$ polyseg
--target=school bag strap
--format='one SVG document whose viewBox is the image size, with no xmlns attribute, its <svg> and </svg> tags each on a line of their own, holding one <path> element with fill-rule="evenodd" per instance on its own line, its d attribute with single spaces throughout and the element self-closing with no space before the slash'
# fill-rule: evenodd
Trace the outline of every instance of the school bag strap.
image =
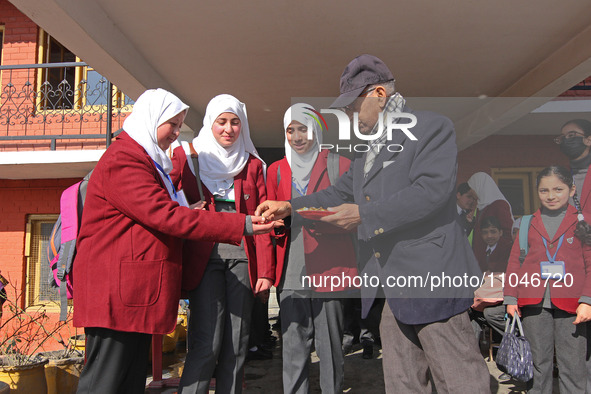
<svg viewBox="0 0 591 394">
<path fill-rule="evenodd" d="M 329 151 L 327 159 L 327 169 L 329 180 L 331 185 L 335 185 L 339 177 L 340 170 L 339 165 L 340 167 L 340 156 L 337 154 Z"/>
<path fill-rule="evenodd" d="M 520 222 L 519 231 L 519 239 L 520 255 L 519 257 L 520 265 L 522 265 L 528 252 L 528 235 L 529 229 L 533 215 L 523 215 Z"/>
<path fill-rule="evenodd" d="M 327 158 L 327 172 L 329 179 L 331 185 L 335 185 L 337 181 L 340 176 L 340 155 L 329 151 Z M 277 170 L 277 186 L 278 188 L 281 180 L 281 175 L 280 166 L 278 163 Z"/>
<path fill-rule="evenodd" d="M 192 144 L 182 140 L 181 144 L 183 148 L 188 159 L 190 158 L 192 162 L 200 198 L 201 201 L 205 201 L 205 199 L 202 185 L 199 174 L 199 166 L 198 155 L 194 148 Z"/>
</svg>

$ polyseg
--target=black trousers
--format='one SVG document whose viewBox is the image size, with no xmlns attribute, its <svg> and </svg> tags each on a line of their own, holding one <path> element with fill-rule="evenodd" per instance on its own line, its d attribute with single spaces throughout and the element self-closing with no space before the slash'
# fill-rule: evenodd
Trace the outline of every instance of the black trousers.
<svg viewBox="0 0 591 394">
<path fill-rule="evenodd" d="M 103 328 L 85 328 L 86 340 L 86 363 L 79 380 L 77 393 L 124 394 L 144 394 L 147 374 L 150 346 L 152 335 L 140 333 L 124 332 Z"/>
</svg>

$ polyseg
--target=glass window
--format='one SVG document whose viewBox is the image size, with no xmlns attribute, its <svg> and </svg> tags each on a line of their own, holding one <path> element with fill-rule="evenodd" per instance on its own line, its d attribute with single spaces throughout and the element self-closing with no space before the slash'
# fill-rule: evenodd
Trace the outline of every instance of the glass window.
<svg viewBox="0 0 591 394">
<path fill-rule="evenodd" d="M 41 90 L 43 110 L 70 109 L 74 108 L 75 102 L 76 76 L 76 67 L 60 67 L 58 68 L 48 68 L 43 70 L 43 81 Z M 45 41 L 43 45 L 44 58 L 43 62 L 47 63 L 76 62 L 76 56 L 70 51 L 49 35 L 45 33 Z"/>
<path fill-rule="evenodd" d="M 57 215 L 30 215 L 27 226 L 26 249 L 25 254 L 27 265 L 27 280 L 26 282 L 27 306 L 43 304 L 56 307 L 59 305 L 59 293 L 57 289 L 50 286 L 50 279 L 52 275 L 47 255 L 47 250 L 49 243 L 52 229 L 57 219 Z"/>
<path fill-rule="evenodd" d="M 492 169 L 492 176 L 501 191 L 510 204 L 512 209 L 513 215 L 517 217 L 535 212 L 539 207 L 535 183 L 537 175 L 542 168 L 537 168 L 525 167 L 523 168 L 514 168 Z"/>
<path fill-rule="evenodd" d="M 107 104 L 109 95 L 108 80 L 91 67 L 79 67 L 70 67 L 45 68 L 40 71 L 39 82 L 40 86 L 39 91 L 40 100 L 39 105 L 42 110 L 61 110 L 78 109 L 83 106 L 103 106 Z M 73 53 L 44 31 L 40 29 L 39 42 L 39 53 L 40 63 L 78 62 L 82 61 Z M 113 108 L 121 108 L 127 105 L 133 105 L 134 102 L 113 86 Z"/>
<path fill-rule="evenodd" d="M 94 70 L 89 67 L 87 71 L 86 86 L 85 95 L 86 101 L 86 105 L 107 105 L 108 101 L 107 97 L 108 95 L 108 81 L 104 77 Z"/>
</svg>

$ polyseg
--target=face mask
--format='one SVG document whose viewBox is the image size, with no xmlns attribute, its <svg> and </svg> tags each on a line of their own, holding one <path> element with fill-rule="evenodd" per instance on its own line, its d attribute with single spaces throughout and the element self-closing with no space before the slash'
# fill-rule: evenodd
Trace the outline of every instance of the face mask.
<svg viewBox="0 0 591 394">
<path fill-rule="evenodd" d="M 587 147 L 583 142 L 583 136 L 578 136 L 576 137 L 568 138 L 564 138 L 560 145 L 561 150 L 568 158 L 572 160 L 577 158 L 583 154 Z"/>
</svg>

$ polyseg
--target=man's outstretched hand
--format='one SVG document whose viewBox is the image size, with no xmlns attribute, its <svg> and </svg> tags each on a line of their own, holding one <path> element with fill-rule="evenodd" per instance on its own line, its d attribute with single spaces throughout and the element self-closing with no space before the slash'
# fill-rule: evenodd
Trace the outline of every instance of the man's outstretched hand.
<svg viewBox="0 0 591 394">
<path fill-rule="evenodd" d="M 324 222 L 329 223 L 333 225 L 341 228 L 347 231 L 350 231 L 354 229 L 361 223 L 361 219 L 359 213 L 359 206 L 356 204 L 343 204 L 336 207 L 331 207 L 327 210 L 335 213 L 331 215 L 323 216 L 320 220 Z"/>
<path fill-rule="evenodd" d="M 267 200 L 259 205 L 256 210 L 254 215 L 263 217 L 267 220 L 276 220 L 283 219 L 291 215 L 291 204 L 286 201 L 279 201 Z"/>
</svg>

